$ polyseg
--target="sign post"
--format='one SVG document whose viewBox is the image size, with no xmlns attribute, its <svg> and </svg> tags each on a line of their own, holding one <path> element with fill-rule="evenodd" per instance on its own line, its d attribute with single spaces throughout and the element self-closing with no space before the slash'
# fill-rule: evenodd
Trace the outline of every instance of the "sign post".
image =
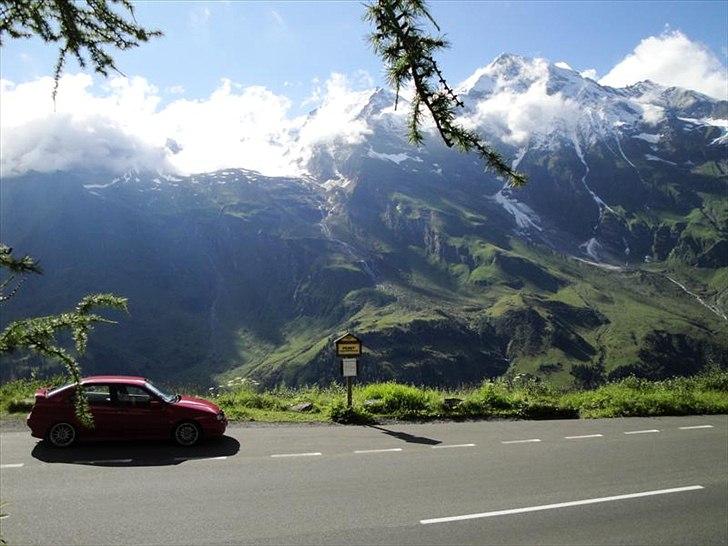
<svg viewBox="0 0 728 546">
<path fill-rule="evenodd" d="M 342 376 L 346 378 L 347 386 L 347 407 L 352 408 L 352 378 L 357 376 L 358 370 L 358 361 L 356 357 L 361 356 L 362 352 L 362 345 L 360 339 L 349 333 L 346 334 L 334 340 L 336 351 L 336 356 L 341 359 L 341 370 Z"/>
</svg>

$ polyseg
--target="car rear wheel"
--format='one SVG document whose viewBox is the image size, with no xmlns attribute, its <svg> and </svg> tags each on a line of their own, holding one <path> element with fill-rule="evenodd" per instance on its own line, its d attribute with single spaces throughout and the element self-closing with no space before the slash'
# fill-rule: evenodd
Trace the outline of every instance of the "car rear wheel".
<svg viewBox="0 0 728 546">
<path fill-rule="evenodd" d="M 60 423 L 57 423 L 52 426 L 48 433 L 48 439 L 53 446 L 58 447 L 68 447 L 76 440 L 76 430 L 74 426 L 65 422 Z"/>
<path fill-rule="evenodd" d="M 201 432 L 200 428 L 197 424 L 188 421 L 180 423 L 176 426 L 173 432 L 173 436 L 176 443 L 182 446 L 192 446 L 198 443 L 201 438 Z"/>
</svg>

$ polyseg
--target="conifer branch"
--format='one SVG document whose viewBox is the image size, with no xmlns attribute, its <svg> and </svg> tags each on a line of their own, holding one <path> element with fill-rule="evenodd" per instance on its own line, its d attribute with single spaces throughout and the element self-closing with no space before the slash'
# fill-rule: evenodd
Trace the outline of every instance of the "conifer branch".
<svg viewBox="0 0 728 546">
<path fill-rule="evenodd" d="M 56 315 L 32 318 L 12 322 L 0 334 L 0 354 L 11 353 L 17 350 L 30 350 L 40 356 L 61 362 L 66 368 L 77 388 L 77 394 L 74 400 L 76 415 L 84 426 L 93 427 L 93 420 L 86 398 L 82 395 L 81 384 L 81 371 L 77 358 L 59 344 L 56 335 L 68 330 L 74 340 L 77 357 L 82 356 L 86 350 L 89 333 L 97 323 L 115 323 L 90 311 L 97 307 L 104 307 L 127 311 L 127 300 L 112 294 L 97 294 L 84 297 L 74 311 Z"/>
<path fill-rule="evenodd" d="M 160 30 L 148 30 L 138 25 L 134 16 L 134 8 L 131 0 L 0 0 L 0 46 L 6 32 L 10 38 L 29 38 L 37 35 L 46 43 L 59 43 L 59 53 L 54 70 L 53 100 L 57 95 L 59 81 L 69 54 L 74 56 L 83 69 L 89 61 L 95 71 L 105 76 L 111 71 L 120 73 L 111 54 L 107 50 L 108 46 L 121 50 L 127 50 L 162 34 Z M 119 6 L 122 12 L 128 12 L 129 20 L 115 10 L 113 6 Z"/>
<path fill-rule="evenodd" d="M 474 131 L 467 129 L 456 122 L 456 109 L 464 107 L 464 103 L 448 84 L 433 55 L 435 51 L 448 47 L 448 42 L 441 37 L 427 34 L 418 25 L 423 18 L 429 20 L 439 32 L 439 27 L 427 9 L 424 0 L 376 0 L 367 5 L 366 17 L 376 29 L 369 37 L 374 50 L 382 59 L 386 67 L 389 82 L 396 90 L 398 103 L 400 89 L 410 82 L 414 85 L 415 96 L 412 102 L 408 123 L 410 142 L 418 146 L 424 141 L 421 128 L 423 105 L 429 111 L 439 134 L 447 147 L 455 147 L 463 152 L 476 151 L 488 168 L 505 178 L 511 186 L 523 186 L 526 182 L 526 176 L 516 171 L 489 145 Z"/>
</svg>

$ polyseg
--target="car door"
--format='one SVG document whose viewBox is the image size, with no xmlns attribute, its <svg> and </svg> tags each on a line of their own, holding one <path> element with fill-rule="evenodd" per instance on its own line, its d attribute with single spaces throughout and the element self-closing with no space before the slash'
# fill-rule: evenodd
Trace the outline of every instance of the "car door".
<svg viewBox="0 0 728 546">
<path fill-rule="evenodd" d="M 115 389 L 116 399 L 119 409 L 119 415 L 123 422 L 124 434 L 129 437 L 142 438 L 151 438 L 168 437 L 170 433 L 170 427 L 168 413 L 166 409 L 166 404 L 141 386 L 126 384 L 116 384 Z"/>
<path fill-rule="evenodd" d="M 91 413 L 94 421 L 94 425 L 93 429 L 89 430 L 82 427 L 81 435 L 98 438 L 114 438 L 123 434 L 122 425 L 119 420 L 118 411 L 118 407 L 113 403 L 111 387 L 109 384 L 92 384 L 83 386 L 83 391 L 88 401 Z"/>
</svg>

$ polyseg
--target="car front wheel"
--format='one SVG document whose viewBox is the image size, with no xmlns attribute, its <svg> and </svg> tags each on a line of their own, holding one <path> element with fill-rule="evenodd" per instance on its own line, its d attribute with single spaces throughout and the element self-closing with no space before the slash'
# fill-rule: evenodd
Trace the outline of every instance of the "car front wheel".
<svg viewBox="0 0 728 546">
<path fill-rule="evenodd" d="M 57 423 L 52 426 L 48 433 L 48 439 L 54 447 L 68 447 L 76 440 L 76 430 L 74 426 L 65 422 L 60 423 Z"/>
<path fill-rule="evenodd" d="M 196 424 L 192 422 L 185 422 L 177 424 L 173 432 L 174 439 L 176 443 L 182 446 L 192 446 L 198 443 L 201 437 L 200 427 Z"/>
</svg>

